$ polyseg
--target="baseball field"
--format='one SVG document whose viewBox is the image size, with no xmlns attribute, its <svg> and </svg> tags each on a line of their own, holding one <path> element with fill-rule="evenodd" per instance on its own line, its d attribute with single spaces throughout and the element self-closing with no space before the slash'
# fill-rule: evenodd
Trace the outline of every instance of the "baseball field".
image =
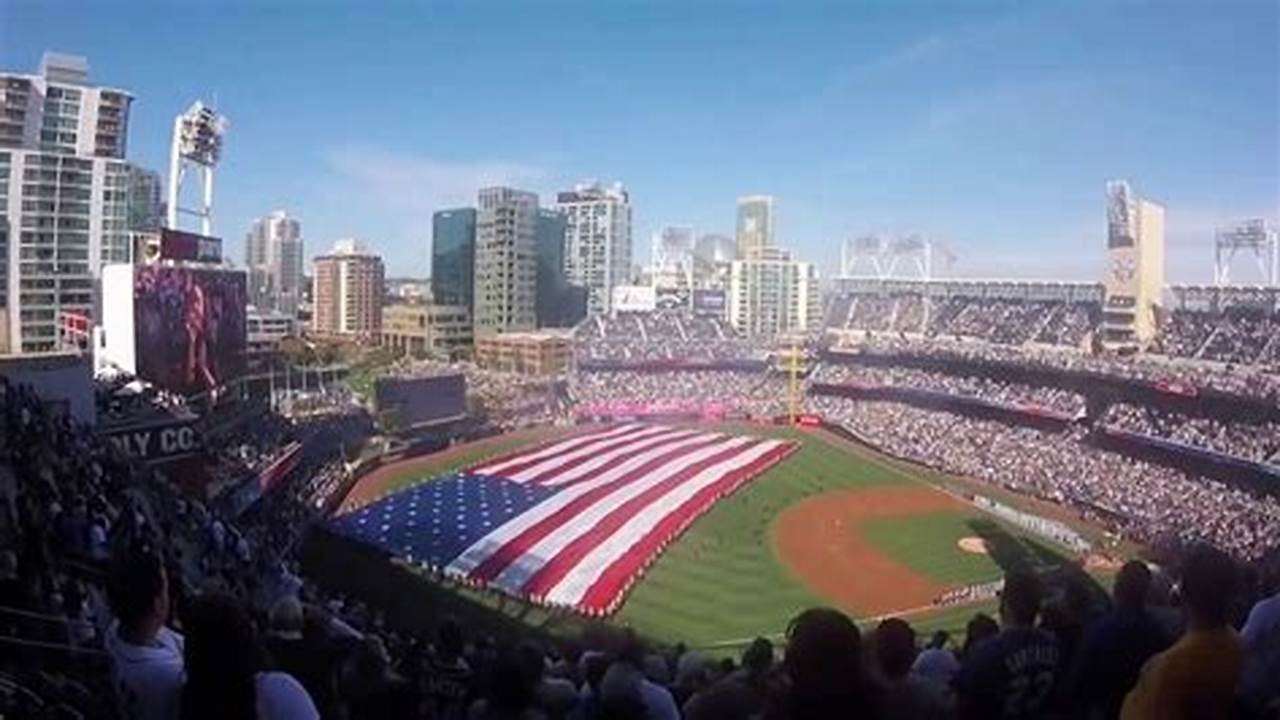
<svg viewBox="0 0 1280 720">
<path fill-rule="evenodd" d="M 975 611 L 992 611 L 992 601 L 940 608 L 933 601 L 946 591 L 999 579 L 1005 566 L 1029 562 L 1047 566 L 1069 562 L 1069 551 L 983 512 L 956 493 L 966 482 L 892 459 L 824 431 L 757 425 L 718 425 L 718 431 L 791 439 L 800 445 L 794 453 L 713 506 L 658 558 L 609 621 L 626 625 L 651 638 L 711 648 L 733 647 L 761 634 L 777 635 L 801 608 L 832 604 L 863 620 L 887 614 L 909 615 L 919 631 L 941 628 L 957 631 Z M 347 512 L 419 482 L 582 429 L 546 429 L 522 432 L 455 447 L 441 453 L 384 466 L 361 479 L 342 506 Z M 546 610 L 462 587 L 444 588 L 500 611 L 522 623 L 553 630 L 575 624 L 563 611 Z M 989 496 L 1029 511 L 1065 518 L 1065 512 L 981 486 L 968 486 Z M 440 581 L 422 577 L 421 582 L 440 586 Z"/>
</svg>

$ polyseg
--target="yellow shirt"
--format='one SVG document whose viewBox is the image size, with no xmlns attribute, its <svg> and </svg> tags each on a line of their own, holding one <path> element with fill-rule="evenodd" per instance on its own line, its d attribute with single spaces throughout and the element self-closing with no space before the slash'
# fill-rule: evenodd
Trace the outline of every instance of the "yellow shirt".
<svg viewBox="0 0 1280 720">
<path fill-rule="evenodd" d="M 1244 656 L 1243 645 L 1233 629 L 1226 627 L 1214 630 L 1190 630 L 1168 650 L 1153 657 L 1145 664 L 1135 686 L 1126 697 L 1121 714 L 1121 720 L 1162 720 L 1227 718 L 1241 670 Z"/>
</svg>

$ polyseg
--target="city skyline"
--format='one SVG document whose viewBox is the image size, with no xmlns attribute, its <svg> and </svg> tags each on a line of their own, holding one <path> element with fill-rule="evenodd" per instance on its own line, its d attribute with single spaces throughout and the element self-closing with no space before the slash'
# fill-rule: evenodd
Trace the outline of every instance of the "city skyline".
<svg viewBox="0 0 1280 720">
<path fill-rule="evenodd" d="M 1267 2 L 1235 2 L 1218 5 L 983 5 L 962 12 L 926 2 L 895 11 L 743 6 L 730 15 L 706 5 L 689 9 L 677 34 L 655 9 L 616 8 L 584 20 L 563 4 L 508 10 L 520 19 L 467 47 L 454 38 L 487 19 L 483 11 L 462 8 L 388 9 L 379 17 L 298 12 L 288 51 L 257 40 L 275 31 L 274 13 L 245 6 L 193 9 L 182 22 L 206 28 L 193 36 L 170 28 L 145 9 L 85 5 L 83 23 L 53 23 L 58 6 L 13 5 L 0 12 L 0 62 L 6 70 L 29 72 L 45 49 L 86 55 L 96 82 L 130 91 L 137 99 L 130 118 L 129 161 L 163 169 L 172 117 L 197 97 L 215 101 L 232 122 L 220 178 L 216 232 L 232 250 L 253 219 L 281 207 L 303 221 L 316 251 L 349 234 L 367 238 L 394 275 L 426 276 L 433 211 L 471 204 L 479 187 L 501 184 L 529 189 L 548 201 L 558 190 L 590 177 L 621 180 L 633 196 L 635 238 L 670 224 L 693 225 L 701 232 L 733 235 L 735 198 L 755 192 L 777 197 L 776 243 L 823 268 L 834 267 L 842 238 L 869 233 L 920 232 L 946 242 L 959 256 L 956 275 L 1099 279 L 1104 271 L 1106 179 L 1125 177 L 1168 210 L 1169 281 L 1212 281 L 1212 228 L 1254 216 L 1277 222 L 1280 75 L 1274 54 L 1279 10 Z M 517 132 L 493 133 L 502 121 L 497 102 L 524 106 Z M 567 98 L 587 91 L 594 99 L 571 126 L 564 114 Z M 593 29 L 582 46 L 558 41 L 583 26 Z M 778 42 L 753 61 L 765 36 Z M 504 70 L 521 65 L 523 85 Z M 226 22 L 201 23 L 214 12 Z"/>
</svg>

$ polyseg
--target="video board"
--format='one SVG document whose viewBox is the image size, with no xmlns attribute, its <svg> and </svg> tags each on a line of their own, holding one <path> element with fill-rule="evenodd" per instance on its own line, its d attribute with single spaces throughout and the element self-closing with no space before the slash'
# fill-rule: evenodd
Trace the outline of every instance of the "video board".
<svg viewBox="0 0 1280 720">
<path fill-rule="evenodd" d="M 246 349 L 246 281 L 244 272 L 205 268 L 192 268 L 148 265 L 135 268 L 133 293 L 136 375 L 158 386 L 182 395 L 193 395 L 221 386 L 244 373 Z"/>
</svg>

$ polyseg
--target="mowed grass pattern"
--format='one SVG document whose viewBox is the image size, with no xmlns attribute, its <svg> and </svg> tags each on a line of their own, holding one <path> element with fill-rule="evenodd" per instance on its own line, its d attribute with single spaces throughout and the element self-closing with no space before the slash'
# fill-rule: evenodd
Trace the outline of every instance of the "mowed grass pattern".
<svg viewBox="0 0 1280 720">
<path fill-rule="evenodd" d="M 885 554 L 924 576 L 946 585 L 962 585 L 998 579 L 1003 571 L 990 556 L 965 552 L 956 545 L 964 537 L 977 536 L 968 523 L 982 519 L 978 514 L 961 511 L 942 511 L 899 518 L 878 518 L 864 521 L 850 528 L 850 532 L 859 533 Z"/>
<path fill-rule="evenodd" d="M 796 440 L 802 444 L 788 459 L 761 475 L 733 495 L 720 501 L 656 561 L 619 611 L 617 620 L 648 636 L 700 645 L 779 632 L 800 609 L 826 603 L 807 589 L 778 559 L 772 540 L 771 523 L 784 509 L 807 497 L 834 490 L 911 482 L 910 477 L 901 471 L 831 445 L 815 435 L 784 428 L 732 427 L 727 430 Z"/>
</svg>

